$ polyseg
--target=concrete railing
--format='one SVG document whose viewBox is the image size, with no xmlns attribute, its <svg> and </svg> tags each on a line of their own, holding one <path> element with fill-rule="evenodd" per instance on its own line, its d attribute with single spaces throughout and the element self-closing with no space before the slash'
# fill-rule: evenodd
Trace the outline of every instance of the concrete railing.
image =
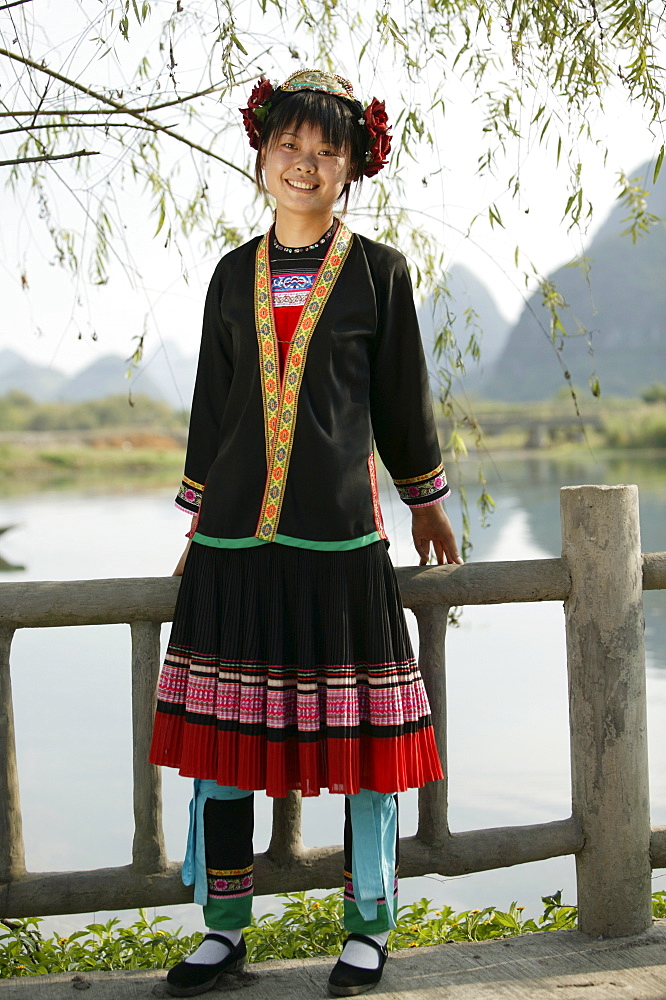
<svg viewBox="0 0 666 1000">
<path fill-rule="evenodd" d="M 160 662 L 160 623 L 171 620 L 179 582 L 176 578 L 0 584 L 0 916 L 42 915 L 178 903 L 191 899 L 192 891 L 181 884 L 179 865 L 167 859 L 163 837 L 160 770 L 146 763 Z M 397 569 L 404 605 L 414 611 L 418 624 L 421 668 L 429 694 L 440 753 L 446 769 L 446 703 L 445 644 L 448 610 L 453 606 L 517 602 L 564 601 L 569 682 L 572 786 L 572 816 L 548 823 L 451 833 L 447 823 L 447 781 L 430 784 L 420 791 L 418 834 L 400 840 L 401 876 L 406 877 L 435 873 L 449 876 L 530 862 L 568 854 L 576 854 L 580 930 L 591 935 L 622 936 L 642 932 L 650 923 L 651 869 L 666 866 L 666 827 L 650 830 L 642 589 L 666 589 L 666 552 L 641 555 L 636 486 L 581 486 L 561 490 L 562 557 L 553 559 Z M 25 868 L 9 663 L 12 637 L 16 628 L 129 623 L 132 637 L 132 692 L 135 832 L 132 864 L 122 867 L 64 873 L 29 873 Z M 341 846 L 307 850 L 301 840 L 301 797 L 295 793 L 274 801 L 272 836 L 268 850 L 255 858 L 256 882 L 260 893 L 338 886 L 343 862 Z"/>
</svg>

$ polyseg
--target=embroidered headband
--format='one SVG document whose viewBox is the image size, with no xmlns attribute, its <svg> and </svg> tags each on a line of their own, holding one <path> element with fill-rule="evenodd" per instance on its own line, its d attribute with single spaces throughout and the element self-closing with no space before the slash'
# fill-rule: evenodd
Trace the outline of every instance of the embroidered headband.
<svg viewBox="0 0 666 1000">
<path fill-rule="evenodd" d="M 251 147 L 259 149 L 261 135 L 266 119 L 275 106 L 291 94 L 307 90 L 328 93 L 345 102 L 357 116 L 357 123 L 364 128 L 367 134 L 366 153 L 366 165 L 363 171 L 364 176 L 372 176 L 379 172 L 386 164 L 391 145 L 391 139 L 384 102 L 374 98 L 365 110 L 354 96 L 352 84 L 340 76 L 318 70 L 301 70 L 291 75 L 280 87 L 274 88 L 270 82 L 262 76 L 253 89 L 248 101 L 248 107 L 240 110 Z"/>
</svg>

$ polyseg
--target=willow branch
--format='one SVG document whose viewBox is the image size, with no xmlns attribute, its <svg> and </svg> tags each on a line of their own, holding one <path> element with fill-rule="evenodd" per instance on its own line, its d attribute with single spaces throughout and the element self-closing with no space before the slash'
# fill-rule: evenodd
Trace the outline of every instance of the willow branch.
<svg viewBox="0 0 666 1000">
<path fill-rule="evenodd" d="M 30 0 L 13 0 L 13 2 L 7 3 L 0 6 L 0 12 L 11 8 L 32 1 Z"/>
<path fill-rule="evenodd" d="M 227 84 L 216 84 L 211 87 L 188 95 L 186 96 L 157 104 L 148 105 L 143 109 L 135 109 L 141 113 L 157 110 L 181 104 L 201 96 L 206 96 L 212 93 L 220 92 L 226 89 Z M 233 81 L 236 86 L 243 86 L 250 83 L 254 83 L 256 78 L 256 74 L 245 79 Z"/>
<path fill-rule="evenodd" d="M 38 130 L 51 129 L 57 130 L 94 128 L 92 129 L 103 129 L 107 127 L 107 123 L 103 121 L 97 122 L 79 122 L 36 124 L 24 125 L 9 129 L 0 129 L 0 135 L 6 135 L 18 133 L 33 132 Z M 149 126 L 136 123 L 123 123 L 117 128 L 147 131 L 153 131 Z"/>
<path fill-rule="evenodd" d="M 41 162 L 74 158 L 85 156 L 99 155 L 99 151 L 92 151 L 81 150 L 71 153 L 53 155 L 49 154 L 31 157 L 25 157 L 18 159 L 0 161 L 0 166 L 15 165 L 34 162 Z"/>
<path fill-rule="evenodd" d="M 69 116 L 91 115 L 104 113 L 106 115 L 118 115 L 130 113 L 130 109 L 126 104 L 116 108 L 110 108 L 103 112 L 98 109 L 68 109 L 5 111 L 0 112 L 0 117 L 27 117 L 35 115 Z M 199 97 L 224 90 L 225 86 L 216 86 L 190 94 L 183 97 L 153 105 L 147 105 L 142 108 L 131 108 L 131 114 L 141 114 L 181 104 Z"/>
<path fill-rule="evenodd" d="M 96 92 L 89 88 L 35 61 L 0 47 L 0 54 L 12 60 L 32 68 L 75 89 L 100 102 L 106 104 L 135 118 L 150 126 L 156 132 L 160 132 L 220 162 L 241 174 L 249 180 L 254 180 L 249 173 L 232 162 L 207 149 L 138 112 L 107 96 Z"/>
<path fill-rule="evenodd" d="M 50 116 L 54 118 L 61 117 L 71 117 L 101 115 L 108 117 L 117 115 L 130 114 L 129 110 L 123 107 L 119 109 L 101 109 L 97 108 L 93 109 L 62 109 L 19 111 L 10 110 L 0 111 L 0 118 L 9 117 L 16 118 L 42 116 Z M 171 101 L 162 105 L 156 105 L 155 108 L 160 108 L 168 106 Z M 187 98 L 183 98 L 181 102 L 189 99 L 195 95 L 191 95 Z"/>
<path fill-rule="evenodd" d="M 143 114 L 168 107 L 182 104 L 200 97 L 226 90 L 226 85 L 217 84 L 209 88 L 172 100 L 156 104 L 147 105 L 142 108 L 133 108 L 132 112 L 136 114 Z M 69 116 L 97 115 L 102 113 L 97 109 L 60 109 L 56 110 L 42 110 L 0 111 L 0 117 L 30 117 L 36 115 Z M 129 113 L 128 106 L 122 105 L 117 108 L 110 108 L 104 112 L 105 115 L 116 115 Z M 255 75 L 244 80 L 236 81 L 236 85 L 241 86 L 255 81 Z"/>
</svg>

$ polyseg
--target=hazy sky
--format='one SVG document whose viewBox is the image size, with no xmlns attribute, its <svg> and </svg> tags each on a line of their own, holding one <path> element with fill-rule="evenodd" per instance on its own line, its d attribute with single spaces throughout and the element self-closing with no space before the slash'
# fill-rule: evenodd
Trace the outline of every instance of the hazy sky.
<svg viewBox="0 0 666 1000">
<path fill-rule="evenodd" d="M 567 232 L 562 222 L 566 178 L 556 165 L 554 152 L 524 138 L 508 150 L 506 169 L 501 178 L 478 177 L 476 170 L 480 147 L 480 110 L 467 84 L 451 80 L 445 119 L 437 118 L 437 151 L 432 159 L 416 149 L 416 161 L 409 167 L 407 204 L 417 219 L 423 219 L 446 251 L 448 264 L 463 264 L 485 281 L 505 316 L 515 320 L 521 309 L 526 287 L 514 264 L 515 247 L 520 246 L 523 268 L 531 261 L 543 274 L 581 253 L 585 242 L 602 222 L 617 195 L 615 184 L 618 170 L 630 173 L 653 156 L 660 143 L 650 136 L 637 109 L 628 110 L 619 96 L 608 98 L 605 114 L 595 123 L 596 137 L 607 144 L 609 153 L 605 167 L 600 149 L 582 141 L 578 152 L 584 165 L 585 189 L 595 206 L 595 216 L 587 235 Z M 186 355 L 197 352 L 204 291 L 218 253 L 203 251 L 199 235 L 182 244 L 183 260 L 175 250 L 163 250 L 163 235 L 153 238 L 155 219 L 150 216 L 151 196 L 129 184 L 127 195 L 115 191 L 131 257 L 120 245 L 109 285 L 93 289 L 50 261 L 54 255 L 26 186 L 16 196 L 4 186 L 0 219 L 0 292 L 3 304 L 0 322 L 0 348 L 12 347 L 37 361 L 73 372 L 105 353 L 131 354 L 136 338 L 146 328 L 148 351 L 163 341 L 176 342 Z M 369 71 L 361 66 L 360 96 L 386 98 L 390 118 L 394 121 L 401 107 L 400 84 L 389 58 Z M 253 195 L 249 181 L 228 175 L 221 166 L 213 168 L 210 188 L 214 202 L 227 213 L 250 203 Z M 277 26 L 266 17 L 259 26 L 272 36 L 272 50 L 260 65 L 276 83 L 298 68 L 283 42 L 275 41 Z M 196 85 L 202 74 L 188 71 L 188 58 L 195 66 L 197 54 L 182 41 L 177 48 L 179 86 Z M 47 0 L 39 9 L 46 35 L 58 38 L 55 16 L 61 17 L 63 3 Z M 499 206 L 505 228 L 492 230 L 482 218 L 468 233 L 472 218 L 485 215 L 491 202 Z M 245 141 L 239 115 L 237 131 L 224 134 L 224 154 L 232 157 Z M 341 45 L 340 71 L 357 85 L 359 74 L 351 49 L 345 53 Z M 506 177 L 518 170 L 521 178 L 521 199 L 512 199 L 506 191 Z M 278 29 L 298 47 L 304 64 L 308 66 L 308 39 L 294 40 L 288 23 Z M 101 177 L 117 151 L 113 147 L 96 157 L 95 168 Z M 243 105 L 250 86 L 236 89 L 228 103 L 233 108 Z M 352 209 L 350 225 L 372 237 L 372 229 Z M 242 7 L 257 32 L 257 4 L 248 0 Z M 420 92 L 426 101 L 430 85 L 425 68 Z M 428 169 L 440 171 L 425 188 L 421 180 Z M 66 205 L 66 193 L 53 187 L 56 204 Z M 173 4 L 155 3 L 154 23 L 160 10 L 170 12 Z M 132 58 L 138 55 L 144 40 L 136 33 Z M 49 65 L 56 68 L 62 49 L 49 55 Z M 366 181 L 359 204 L 366 202 L 372 183 Z M 14 148 L 7 142 L 0 150 L 6 158 Z M 102 70 L 93 66 L 87 70 L 93 80 Z M 127 281 L 123 267 L 134 273 L 133 283 Z M 22 288 L 21 274 L 26 276 L 29 288 Z M 529 122 L 530 106 L 524 112 Z"/>
</svg>

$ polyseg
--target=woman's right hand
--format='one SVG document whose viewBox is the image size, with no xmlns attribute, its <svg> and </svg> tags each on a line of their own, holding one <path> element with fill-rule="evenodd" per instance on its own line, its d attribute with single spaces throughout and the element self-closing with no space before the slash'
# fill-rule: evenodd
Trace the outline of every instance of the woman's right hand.
<svg viewBox="0 0 666 1000">
<path fill-rule="evenodd" d="M 191 544 L 191 539 L 188 539 L 187 544 L 181 556 L 175 569 L 172 574 L 174 576 L 182 576 L 185 564 L 187 557 Z"/>
<path fill-rule="evenodd" d="M 188 539 L 187 544 L 172 575 L 175 576 L 182 576 L 185 564 L 192 540 L 192 534 L 196 531 L 199 515 L 197 514 L 192 517 L 190 532 L 188 535 Z"/>
</svg>

